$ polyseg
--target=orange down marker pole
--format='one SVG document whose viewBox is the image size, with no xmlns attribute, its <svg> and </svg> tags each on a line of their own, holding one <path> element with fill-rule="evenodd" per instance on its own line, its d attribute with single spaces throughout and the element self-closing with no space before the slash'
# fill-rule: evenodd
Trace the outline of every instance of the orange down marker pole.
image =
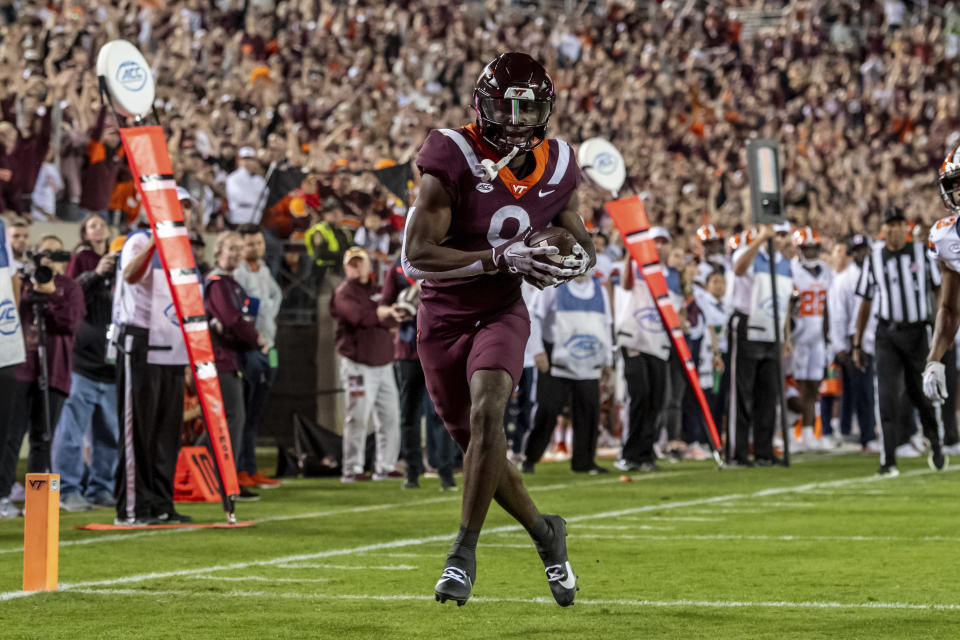
<svg viewBox="0 0 960 640">
<path fill-rule="evenodd" d="M 24 548 L 23 591 L 43 591 L 56 590 L 58 586 L 59 505 L 60 474 L 36 473 L 26 475 L 26 491 L 24 537 Z"/>
</svg>

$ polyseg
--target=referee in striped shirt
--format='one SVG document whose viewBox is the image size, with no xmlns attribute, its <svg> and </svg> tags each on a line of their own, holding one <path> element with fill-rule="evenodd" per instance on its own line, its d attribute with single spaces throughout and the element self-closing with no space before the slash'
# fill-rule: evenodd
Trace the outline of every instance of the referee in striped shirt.
<svg viewBox="0 0 960 640">
<path fill-rule="evenodd" d="M 942 469 L 944 462 L 934 409 L 922 390 L 922 377 L 928 345 L 929 317 L 928 293 L 940 286 L 940 273 L 934 260 L 929 257 L 922 244 L 907 241 L 909 229 L 902 208 L 892 207 L 884 212 L 883 232 L 884 244 L 874 246 L 863 267 L 856 291 L 864 300 L 860 307 L 853 344 L 854 363 L 863 370 L 867 357 L 861 349 L 861 341 L 870 316 L 872 304 L 878 304 L 878 324 L 876 334 L 876 364 L 882 444 L 880 476 L 898 477 L 895 454 L 898 443 L 898 405 L 903 401 L 904 389 L 910 402 L 918 409 L 924 433 L 931 446 L 929 461 L 932 468 Z"/>
</svg>

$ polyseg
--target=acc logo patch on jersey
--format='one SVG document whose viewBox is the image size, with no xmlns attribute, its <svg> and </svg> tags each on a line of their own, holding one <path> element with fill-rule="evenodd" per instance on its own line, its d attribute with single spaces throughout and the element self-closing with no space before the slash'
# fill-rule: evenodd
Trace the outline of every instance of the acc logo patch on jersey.
<svg viewBox="0 0 960 640">
<path fill-rule="evenodd" d="M 595 357 L 600 353 L 603 346 L 602 342 L 595 336 L 590 334 L 575 334 L 564 343 L 570 354 L 573 358 L 581 360 Z"/>
<path fill-rule="evenodd" d="M 163 312 L 163 316 L 174 326 L 180 327 L 176 311 L 173 302 L 165 308 Z"/>
<path fill-rule="evenodd" d="M 20 328 L 20 324 L 13 301 L 10 299 L 5 299 L 0 304 L 0 334 L 5 335 L 12 335 Z"/>
<path fill-rule="evenodd" d="M 482 193 L 488 193 L 492 191 L 494 187 L 491 183 L 481 182 L 476 185 L 476 190 Z"/>
<path fill-rule="evenodd" d="M 644 307 L 634 312 L 633 316 L 638 325 L 645 331 L 652 333 L 664 333 L 665 331 L 659 312 L 656 307 Z"/>
</svg>

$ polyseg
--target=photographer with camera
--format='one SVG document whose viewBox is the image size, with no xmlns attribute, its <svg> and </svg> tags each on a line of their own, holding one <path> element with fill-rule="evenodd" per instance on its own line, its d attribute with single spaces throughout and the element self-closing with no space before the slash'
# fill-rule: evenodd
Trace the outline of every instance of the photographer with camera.
<svg viewBox="0 0 960 640">
<path fill-rule="evenodd" d="M 87 312 L 75 338 L 70 393 L 60 415 L 54 442 L 53 469 L 61 478 L 60 507 L 67 511 L 85 511 L 94 505 L 113 508 L 118 438 L 116 374 L 115 365 L 107 360 L 107 333 L 111 320 L 113 292 L 116 276 L 117 251 L 109 251 L 109 230 L 104 220 L 97 214 L 88 214 L 80 226 L 81 243 L 73 254 L 66 273 L 82 287 Z M 83 454 L 84 435 L 90 431 L 90 465 L 86 464 Z"/>
<path fill-rule="evenodd" d="M 18 310 L 19 302 L 20 276 L 9 266 L 6 242 L 7 237 L 4 222 L 0 218 L 0 388 L 7 390 L 0 394 L 0 459 L 0 477 L 7 477 L 8 471 L 3 464 L 3 454 L 11 422 L 8 418 L 11 414 L 14 397 L 12 390 L 15 385 L 15 367 L 25 360 L 23 336 Z M 9 501 L 9 488 L 0 494 L 0 519 L 17 517 L 21 512 Z"/>
<path fill-rule="evenodd" d="M 29 429 L 30 443 L 27 471 L 45 473 L 50 469 L 50 454 L 54 428 L 70 388 L 70 374 L 72 366 L 74 335 L 86 313 L 83 292 L 77 283 L 64 275 L 70 256 L 63 248 L 63 242 L 56 236 L 43 236 L 35 253 L 29 255 L 24 265 L 19 307 L 26 347 L 26 361 L 16 367 L 16 382 L 13 388 L 13 405 L 9 415 L 11 425 L 0 462 L 0 495 L 8 495 L 14 481 L 16 462 L 24 433 Z"/>
</svg>

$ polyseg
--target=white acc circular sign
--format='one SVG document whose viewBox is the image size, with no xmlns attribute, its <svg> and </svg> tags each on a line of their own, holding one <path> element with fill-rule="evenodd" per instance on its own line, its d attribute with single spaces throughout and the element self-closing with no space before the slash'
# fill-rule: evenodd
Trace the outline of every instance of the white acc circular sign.
<svg viewBox="0 0 960 640">
<path fill-rule="evenodd" d="M 606 139 L 597 137 L 586 140 L 579 146 L 577 160 L 589 178 L 600 187 L 613 192 L 618 192 L 625 182 L 626 176 L 624 160 L 618 150 Z"/>
<path fill-rule="evenodd" d="M 154 80 L 150 69 L 141 53 L 134 45 L 125 40 L 115 40 L 106 44 L 100 49 L 97 60 L 97 75 L 104 78 L 108 89 L 113 99 L 114 106 L 119 113 L 128 117 L 142 117 L 150 111 L 153 103 L 155 92 Z"/>
</svg>

